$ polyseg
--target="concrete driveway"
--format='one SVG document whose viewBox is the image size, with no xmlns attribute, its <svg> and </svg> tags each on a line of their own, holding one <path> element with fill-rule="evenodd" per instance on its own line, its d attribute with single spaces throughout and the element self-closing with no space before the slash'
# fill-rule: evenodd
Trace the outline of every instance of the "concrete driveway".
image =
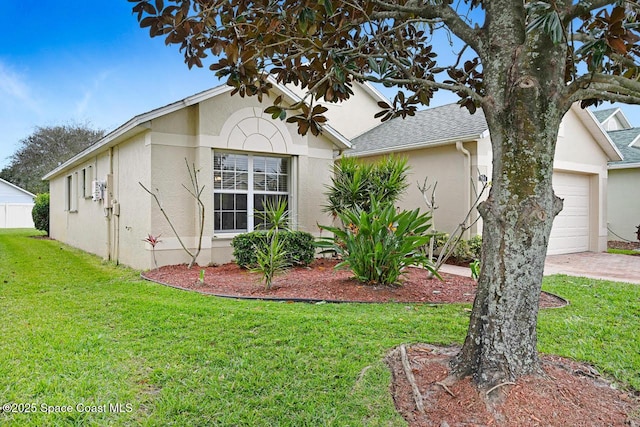
<svg viewBox="0 0 640 427">
<path fill-rule="evenodd" d="M 581 253 L 558 255 L 551 255 L 546 258 L 544 275 L 561 274 L 632 283 L 640 284 L 640 256 L 621 255 L 605 253 L 585 252 Z"/>
</svg>

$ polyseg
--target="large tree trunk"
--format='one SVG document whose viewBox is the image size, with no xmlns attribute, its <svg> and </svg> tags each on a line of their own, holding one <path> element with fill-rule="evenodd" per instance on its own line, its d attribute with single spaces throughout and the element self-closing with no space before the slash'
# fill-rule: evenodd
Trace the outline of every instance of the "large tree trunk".
<svg viewBox="0 0 640 427">
<path fill-rule="evenodd" d="M 501 13 L 491 15 L 503 21 L 489 23 L 495 34 L 489 40 L 492 48 L 486 50 L 492 56 L 483 58 L 487 101 L 483 107 L 491 135 L 493 154 L 492 187 L 488 198 L 479 208 L 483 221 L 482 267 L 466 340 L 453 365 L 454 372 L 460 375 L 472 375 L 479 386 L 488 387 L 526 375 L 541 372 L 538 358 L 536 326 L 545 257 L 553 220 L 562 208 L 562 201 L 553 194 L 552 183 L 553 160 L 560 121 L 569 107 L 560 97 L 564 83 L 565 50 L 542 37 L 528 39 L 524 30 L 523 13 L 517 9 L 518 2 L 496 0 L 488 3 L 488 7 L 501 8 Z M 507 74 L 500 64 L 513 63 Z"/>
<path fill-rule="evenodd" d="M 479 208 L 484 221 L 483 228 L 482 268 L 466 341 L 454 367 L 461 374 L 473 374 L 477 384 L 490 386 L 525 375 L 539 372 L 536 331 L 538 308 L 546 251 L 553 220 L 562 207 L 562 201 L 554 195 L 551 180 L 558 120 L 542 120 L 542 113 L 534 100 L 527 101 L 528 105 L 521 105 L 500 115 L 491 126 L 492 143 L 500 161 L 494 161 L 493 182 L 489 197 Z M 526 126 L 513 126 L 514 123 L 526 123 Z"/>
</svg>

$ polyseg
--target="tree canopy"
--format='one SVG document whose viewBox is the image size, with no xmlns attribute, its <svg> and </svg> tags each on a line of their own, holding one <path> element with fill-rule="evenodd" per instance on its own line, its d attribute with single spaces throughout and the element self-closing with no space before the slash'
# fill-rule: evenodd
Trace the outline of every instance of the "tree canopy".
<svg viewBox="0 0 640 427">
<path fill-rule="evenodd" d="M 261 95 L 268 91 L 267 73 L 282 83 L 294 83 L 309 91 L 310 97 L 336 103 L 352 95 L 350 86 L 354 80 L 376 82 L 401 89 L 390 105 L 381 105 L 383 119 L 412 114 L 418 104 L 428 105 L 435 91 L 448 90 L 460 95 L 460 102 L 472 111 L 492 98 L 483 74 L 494 58 L 494 47 L 503 43 L 502 36 L 516 35 L 519 45 L 539 35 L 550 38 L 555 45 L 564 45 L 562 63 L 553 64 L 563 69 L 563 87 L 557 88 L 566 110 L 573 101 L 584 100 L 583 106 L 606 100 L 634 103 L 640 102 L 638 26 L 640 7 L 636 1 L 589 0 L 575 1 L 525 1 L 379 0 L 357 2 L 329 0 L 313 2 L 295 0 L 246 2 L 241 0 L 195 1 L 130 0 L 142 27 L 148 27 L 151 36 L 165 36 L 165 43 L 179 45 L 188 67 L 203 66 L 206 58 L 210 59 L 210 68 L 241 95 Z M 321 116 L 322 111 L 306 107 L 293 121 L 313 123 Z M 440 56 L 437 50 L 448 44 L 459 48 L 456 54 Z"/>
<path fill-rule="evenodd" d="M 189 67 L 207 65 L 240 96 L 255 95 L 261 100 L 271 87 L 267 75 L 284 84 L 295 84 L 308 94 L 299 104 L 285 105 L 280 96 L 264 111 L 298 125 L 299 133 L 320 133 L 326 109 L 316 101 L 339 102 L 351 97 L 354 82 L 374 82 L 399 89 L 391 103 L 379 102 L 381 121 L 414 114 L 419 105 L 429 105 L 436 91 L 447 90 L 459 95 L 459 103 L 473 112 L 482 107 L 491 136 L 492 152 L 492 185 L 488 198 L 478 208 L 483 220 L 482 267 L 466 340 L 452 367 L 457 376 L 471 374 L 478 385 L 489 388 L 528 374 L 540 373 L 536 327 L 544 261 L 554 217 L 561 211 L 563 203 L 552 189 L 553 163 L 560 121 L 575 101 L 586 107 L 605 100 L 640 104 L 639 31 L 640 6 L 638 0 L 454 0 L 255 0 L 130 0 L 141 26 L 149 29 L 151 37 L 162 36 L 167 44 L 178 45 Z"/>
<path fill-rule="evenodd" d="M 64 125 L 41 127 L 37 127 L 32 134 L 21 140 L 19 147 L 15 153 L 9 157 L 10 163 L 0 171 L 0 177 L 35 194 L 48 192 L 48 183 L 42 181 L 42 177 L 62 163 L 91 145 L 103 136 L 104 131 L 92 129 L 87 125 Z"/>
</svg>

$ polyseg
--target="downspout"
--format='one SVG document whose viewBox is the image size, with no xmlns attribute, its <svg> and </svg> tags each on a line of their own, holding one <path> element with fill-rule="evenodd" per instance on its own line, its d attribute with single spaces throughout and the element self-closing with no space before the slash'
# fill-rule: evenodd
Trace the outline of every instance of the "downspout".
<svg viewBox="0 0 640 427">
<path fill-rule="evenodd" d="M 107 260 L 111 260 L 112 246 L 111 223 L 111 207 L 107 203 L 108 199 L 105 195 L 105 198 L 103 202 L 105 205 L 104 207 L 107 224 Z M 109 150 L 109 165 L 108 174 L 113 174 L 113 146 Z M 112 189 L 107 188 L 106 191 L 110 191 Z"/>
<path fill-rule="evenodd" d="M 465 212 L 469 212 L 471 209 L 471 173 L 470 169 L 471 163 L 471 153 L 466 149 L 461 141 L 456 141 L 456 150 L 461 153 L 462 153 L 465 158 L 464 163 L 465 177 L 465 181 L 466 185 L 464 185 L 465 193 L 464 195 L 465 199 Z M 464 232 L 463 239 L 470 239 L 470 231 L 469 229 Z"/>
<path fill-rule="evenodd" d="M 111 213 L 113 217 L 113 231 L 114 235 L 113 246 L 113 250 L 114 254 L 113 259 L 118 265 L 119 263 L 120 233 L 120 208 L 119 203 L 114 190 L 116 185 L 116 177 L 113 177 L 112 180 L 112 192 L 111 209 Z M 113 164 L 112 162 L 110 172 L 112 176 L 113 176 Z M 117 150 L 118 158 L 118 165 L 120 164 L 119 157 L 119 149 Z"/>
</svg>

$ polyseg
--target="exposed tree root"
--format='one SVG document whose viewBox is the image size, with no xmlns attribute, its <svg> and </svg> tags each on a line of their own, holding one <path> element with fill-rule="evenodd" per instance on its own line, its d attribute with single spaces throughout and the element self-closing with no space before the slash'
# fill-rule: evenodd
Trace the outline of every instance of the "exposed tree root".
<svg viewBox="0 0 640 427">
<path fill-rule="evenodd" d="M 416 407 L 421 414 L 425 413 L 423 401 L 423 398 L 420 392 L 411 368 L 408 358 L 405 345 L 403 343 L 400 348 L 401 359 L 405 374 L 411 386 Z"/>
<path fill-rule="evenodd" d="M 514 382 L 509 381 L 499 384 L 496 385 L 491 388 L 486 392 L 486 396 L 488 397 L 490 393 L 499 388 L 508 385 L 513 385 L 517 384 Z"/>
<path fill-rule="evenodd" d="M 444 388 L 445 391 L 453 397 L 456 397 L 456 395 L 449 389 L 447 385 L 442 382 L 438 381 L 439 382 L 435 382 L 435 384 L 439 385 Z"/>
</svg>

